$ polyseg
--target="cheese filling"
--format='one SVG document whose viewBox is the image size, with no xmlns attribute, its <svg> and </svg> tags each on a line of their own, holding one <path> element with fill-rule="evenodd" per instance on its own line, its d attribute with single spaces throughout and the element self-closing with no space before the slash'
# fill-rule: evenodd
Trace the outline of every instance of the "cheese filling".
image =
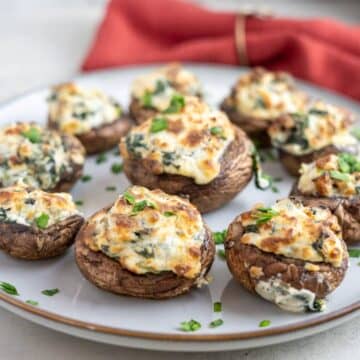
<svg viewBox="0 0 360 360">
<path fill-rule="evenodd" d="M 304 112 L 300 113 L 294 113 L 280 119 L 270 127 L 269 132 L 273 145 L 295 155 L 300 155 L 309 153 L 323 148 L 329 145 L 334 145 L 338 147 L 352 146 L 357 144 L 357 140 L 349 131 L 349 127 L 351 120 L 348 113 L 343 110 L 332 105 L 321 102 L 316 102 Z"/>
<path fill-rule="evenodd" d="M 324 262 L 329 263 L 336 267 L 340 267 L 342 263 L 344 252 L 342 244 L 342 239 L 341 228 L 336 217 L 327 209 L 315 207 L 306 207 L 299 203 L 288 199 L 282 199 L 270 208 L 265 208 L 258 205 L 252 210 L 241 215 L 241 222 L 244 229 L 244 233 L 241 239 L 242 243 L 255 246 L 263 251 L 301 260 L 312 262 Z"/>
<path fill-rule="evenodd" d="M 172 100 L 176 94 L 199 96 L 201 93 L 201 87 L 195 75 L 176 64 L 172 64 L 165 67 L 158 69 L 151 73 L 142 76 L 134 80 L 131 91 L 132 98 L 140 99 L 142 106 L 155 109 L 161 112 L 169 108 Z"/>
<path fill-rule="evenodd" d="M 99 251 L 119 262 L 125 268 L 135 274 L 158 273 L 166 271 L 170 271 L 181 277 L 194 278 L 201 273 L 201 248 L 206 236 L 206 231 L 201 216 L 195 207 L 185 200 L 176 196 L 168 195 L 159 190 L 151 191 L 143 187 L 131 186 L 114 204 L 107 213 L 99 213 L 93 220 L 95 225 L 94 235 L 87 245 L 94 251 Z"/>
<path fill-rule="evenodd" d="M 347 153 L 341 153 L 343 154 L 334 155 L 334 154 L 325 156 L 309 164 L 302 164 L 300 171 L 301 173 L 298 184 L 298 188 L 302 194 L 307 195 L 323 197 L 351 197 L 359 195 L 360 191 L 360 162 L 359 158 Z"/>
<path fill-rule="evenodd" d="M 145 159 L 153 165 L 151 171 L 157 174 L 168 173 L 193 178 L 196 184 L 207 184 L 219 175 L 221 167 L 220 160 L 230 143 L 234 140 L 235 136 L 233 127 L 224 113 L 216 111 L 202 113 L 163 115 L 152 118 L 131 130 L 121 143 L 120 148 L 123 158 Z"/>
<path fill-rule="evenodd" d="M 68 83 L 54 87 L 51 95 L 48 100 L 49 102 L 49 117 L 51 121 L 56 123 L 60 131 L 70 134 L 75 135 L 83 134 L 107 124 L 110 124 L 121 117 L 122 110 L 119 104 L 113 99 L 109 97 L 101 91 L 96 89 L 88 89 L 72 83 Z"/>
<path fill-rule="evenodd" d="M 82 149 L 69 149 L 66 139 L 57 133 L 43 128 L 36 124 L 30 123 L 18 123 L 13 125 L 7 126 L 0 130 L 0 184 L 4 187 L 20 183 L 45 190 L 53 189 L 58 183 L 64 174 L 71 173 L 74 165 L 82 165 L 84 162 L 84 155 Z"/>
<path fill-rule="evenodd" d="M 20 186 L 11 187 L 0 189 L 0 222 L 21 224 L 29 226 L 37 226 L 37 220 L 42 216 L 46 218 L 46 222 L 44 227 L 48 227 L 61 221 L 71 216 L 80 214 L 75 205 L 70 194 L 66 193 L 48 193 L 37 189 L 33 189 Z"/>
<path fill-rule="evenodd" d="M 263 298 L 274 303 L 281 308 L 287 311 L 294 312 L 316 312 L 325 310 L 325 302 L 320 300 L 316 300 L 315 294 L 311 291 L 306 289 L 297 289 L 282 281 L 279 279 L 273 278 L 267 281 L 260 280 L 255 287 L 255 291 Z"/>
<path fill-rule="evenodd" d="M 256 70 L 240 78 L 235 87 L 234 98 L 236 108 L 241 114 L 246 115 L 264 120 L 271 120 L 285 113 L 300 111 L 304 107 L 306 100 L 305 95 L 299 91 L 295 89 L 291 77 L 283 73 L 268 72 L 260 70 Z"/>
</svg>

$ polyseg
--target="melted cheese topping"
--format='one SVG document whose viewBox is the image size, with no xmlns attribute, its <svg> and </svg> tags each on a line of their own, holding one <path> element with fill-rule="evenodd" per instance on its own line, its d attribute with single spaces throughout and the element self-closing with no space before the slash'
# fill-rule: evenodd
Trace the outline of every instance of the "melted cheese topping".
<svg viewBox="0 0 360 360">
<path fill-rule="evenodd" d="M 195 207 L 186 200 L 178 197 L 169 195 L 159 190 L 151 191 L 143 187 L 133 186 L 122 196 L 113 205 L 106 213 L 98 213 L 92 220 L 95 225 L 94 235 L 87 244 L 93 251 L 101 251 L 106 255 L 120 262 L 123 267 L 136 274 L 157 273 L 165 271 L 170 271 L 180 276 L 193 279 L 201 273 L 201 247 L 205 239 L 206 233 L 201 216 Z M 142 210 L 136 211 L 137 204 L 145 201 L 146 205 Z M 129 193 L 131 199 L 129 203 Z"/>
<path fill-rule="evenodd" d="M 241 214 L 241 221 L 245 231 L 241 239 L 242 243 L 255 246 L 263 251 L 301 260 L 313 262 L 324 262 L 329 263 L 336 267 L 341 266 L 344 253 L 342 242 L 341 228 L 335 216 L 327 209 L 311 207 L 306 207 L 289 199 L 284 199 L 277 202 L 272 208 L 277 214 L 263 223 L 259 222 L 259 207 L 255 207 L 252 211 Z"/>
<path fill-rule="evenodd" d="M 331 155 L 325 156 L 309 164 L 302 164 L 300 171 L 301 173 L 298 184 L 298 188 L 302 194 L 307 195 L 325 197 L 334 197 L 336 196 L 351 197 L 358 195 L 360 190 L 360 160 L 347 154 L 341 155 L 335 155 Z M 354 171 L 350 170 L 350 167 L 344 159 L 349 156 L 356 161 Z M 344 171 L 347 167 L 348 171 Z"/>
<path fill-rule="evenodd" d="M 349 129 L 351 122 L 351 118 L 347 112 L 337 107 L 319 101 L 315 103 L 303 113 L 295 113 L 280 119 L 270 127 L 269 134 L 275 147 L 279 147 L 288 152 L 295 155 L 299 155 L 309 153 L 323 148 L 332 144 L 341 147 L 349 145 L 355 145 L 357 142 L 356 138 L 350 134 Z"/>
<path fill-rule="evenodd" d="M 7 126 L 0 130 L 0 182 L 1 186 L 10 186 L 16 184 L 23 183 L 32 187 L 48 190 L 54 188 L 60 180 L 64 173 L 71 173 L 73 164 L 84 164 L 84 154 L 81 149 L 71 150 L 67 149 L 63 137 L 56 132 L 45 129 L 36 124 L 26 123 L 20 123 Z"/>
<path fill-rule="evenodd" d="M 201 87 L 198 80 L 195 75 L 176 64 L 171 64 L 169 65 L 158 69 L 151 73 L 141 76 L 134 80 L 131 91 L 132 97 L 141 100 L 144 106 L 153 108 L 162 111 L 166 110 L 169 106 L 172 98 L 177 92 L 184 95 L 193 95 L 197 96 L 201 94 Z M 144 95 L 151 99 L 150 103 L 144 103 Z"/>
<path fill-rule="evenodd" d="M 96 89 L 88 89 L 72 83 L 68 83 L 54 87 L 51 95 L 49 99 L 49 117 L 51 121 L 57 124 L 59 130 L 68 134 L 77 135 L 86 133 L 95 128 L 98 128 L 104 125 L 109 124 L 120 118 L 121 114 L 121 106 L 101 91 Z"/>
<path fill-rule="evenodd" d="M 75 205 L 70 194 L 66 193 L 49 193 L 36 189 L 27 188 L 20 186 L 7 187 L 9 188 L 0 189 L 0 222 L 8 222 L 26 225 L 29 226 L 36 226 L 36 219 L 45 213 L 48 217 L 47 227 L 66 219 L 71 216 L 80 214 Z"/>
<path fill-rule="evenodd" d="M 153 124 L 160 118 L 155 117 L 132 129 L 121 142 L 120 149 L 123 158 L 138 158 L 145 159 L 152 163 L 152 171 L 157 174 L 167 173 L 180 175 L 193 178 L 196 184 L 207 184 L 217 177 L 221 168 L 221 158 L 228 146 L 234 139 L 235 135 L 233 127 L 224 113 L 214 111 L 197 114 L 178 114 L 163 116 L 160 119 L 166 123 L 166 129 L 155 133 L 151 131 Z"/>
<path fill-rule="evenodd" d="M 260 69 L 256 69 L 239 79 L 234 89 L 233 98 L 234 105 L 241 114 L 265 120 L 271 120 L 285 113 L 292 112 L 296 112 L 300 110 L 304 107 L 306 100 L 306 96 L 294 88 L 293 82 L 291 77 L 283 73 L 270 72 Z"/>
</svg>

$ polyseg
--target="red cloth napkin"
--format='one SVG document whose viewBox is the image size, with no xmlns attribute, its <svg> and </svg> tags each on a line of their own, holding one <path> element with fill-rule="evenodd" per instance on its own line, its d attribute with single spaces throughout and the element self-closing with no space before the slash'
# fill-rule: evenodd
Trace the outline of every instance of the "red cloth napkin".
<svg viewBox="0 0 360 360">
<path fill-rule="evenodd" d="M 191 4 L 176 0 L 112 0 L 109 4 L 105 17 L 99 29 L 95 40 L 81 68 L 87 70 L 124 65 L 164 61 L 186 61 L 211 62 L 229 64 L 239 64 L 238 50 L 235 44 L 235 27 L 236 13 L 217 13 Z M 285 70 L 298 77 L 337 91 L 352 97 L 360 101 L 360 26 L 348 26 L 335 21 L 325 20 L 302 20 L 275 18 L 262 18 L 247 16 L 244 23 L 245 39 L 244 49 L 247 55 L 248 65 L 260 65 L 272 70 Z"/>
</svg>

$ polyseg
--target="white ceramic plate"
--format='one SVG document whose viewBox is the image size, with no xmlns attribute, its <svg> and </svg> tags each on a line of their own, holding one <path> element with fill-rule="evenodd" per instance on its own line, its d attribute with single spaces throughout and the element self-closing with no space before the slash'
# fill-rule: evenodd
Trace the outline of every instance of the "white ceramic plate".
<svg viewBox="0 0 360 360">
<path fill-rule="evenodd" d="M 0 253 L 0 281 L 10 282 L 17 287 L 21 296 L 13 297 L 0 292 L 0 305 L 32 321 L 54 329 L 93 340 L 132 347 L 165 350 L 192 351 L 212 351 L 263 346 L 306 336 L 334 326 L 360 313 L 360 272 L 359 259 L 351 259 L 351 267 L 343 283 L 329 298 L 327 310 L 323 313 L 311 314 L 293 314 L 282 311 L 270 303 L 246 292 L 232 279 L 224 261 L 217 257 L 211 272 L 213 279 L 211 285 L 174 299 L 162 301 L 146 300 L 113 295 L 98 289 L 84 279 L 75 265 L 72 249 L 65 256 L 51 260 L 32 262 L 16 260 L 4 254 Z M 121 162 L 120 158 L 110 151 L 107 162 L 97 166 L 94 157 L 87 159 L 84 173 L 92 175 L 92 180 L 85 183 L 79 182 L 72 191 L 74 199 L 84 201 L 83 212 L 87 216 L 113 201 L 118 193 L 122 192 L 130 184 L 123 174 L 115 175 L 110 171 L 111 164 Z M 250 208 L 256 201 L 271 204 L 278 198 L 286 197 L 293 181 L 277 162 L 266 162 L 266 170 L 273 175 L 282 177 L 283 181 L 278 183 L 279 193 L 257 190 L 252 183 L 231 202 L 223 208 L 205 216 L 206 221 L 214 231 L 224 229 L 238 213 Z M 0 124 L 28 120 L 44 123 L 47 115 L 47 105 L 45 101 L 49 91 L 42 89 L 21 96 L 2 105 L 0 109 Z M 154 67 L 146 66 L 99 72 L 77 78 L 78 83 L 100 87 L 119 100 L 124 106 L 128 105 L 130 83 L 135 76 L 150 70 Z M 204 85 L 207 101 L 216 107 L 242 71 L 246 70 L 233 67 L 188 64 L 188 68 L 196 73 Z M 301 87 L 313 96 L 324 99 L 358 112 L 359 106 L 353 102 L 311 86 L 300 83 Z M 183 333 L 178 328 L 181 321 L 195 319 L 203 325 L 196 333 Z M 221 316 L 225 325 L 211 330 L 207 324 Z M 60 292 L 52 297 L 41 295 L 43 289 L 59 288 Z M 212 313 L 214 301 L 222 301 L 223 314 Z M 259 322 L 265 319 L 270 320 L 272 324 L 266 328 L 259 328 Z M 29 299 L 38 301 L 39 305 L 35 307 L 24 303 Z M 105 186 L 117 186 L 117 192 L 107 192 Z"/>
</svg>

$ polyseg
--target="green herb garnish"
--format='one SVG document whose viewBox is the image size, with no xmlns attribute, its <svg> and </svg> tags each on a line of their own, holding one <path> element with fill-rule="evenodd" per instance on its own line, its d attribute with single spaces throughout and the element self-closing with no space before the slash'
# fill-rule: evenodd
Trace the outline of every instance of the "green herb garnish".
<svg viewBox="0 0 360 360">
<path fill-rule="evenodd" d="M 360 127 L 356 127 L 351 130 L 351 134 L 359 140 L 360 140 Z"/>
<path fill-rule="evenodd" d="M 185 97 L 179 94 L 174 94 L 171 99 L 169 107 L 163 112 L 166 113 L 177 113 L 181 111 L 184 108 L 185 104 Z"/>
<path fill-rule="evenodd" d="M 227 138 L 225 137 L 223 128 L 219 126 L 213 126 L 215 127 L 211 127 L 210 130 L 211 135 L 217 136 L 218 137 L 224 140 Z"/>
<path fill-rule="evenodd" d="M 224 231 L 214 232 L 213 231 L 213 236 L 215 243 L 215 244 L 219 245 L 217 244 L 223 244 L 227 234 L 227 230 L 222 230 Z"/>
<path fill-rule="evenodd" d="M 108 186 L 104 189 L 107 191 L 116 191 L 116 186 Z"/>
<path fill-rule="evenodd" d="M 22 133 L 22 137 L 23 136 L 28 139 L 31 143 L 40 143 L 41 141 L 41 133 L 39 129 L 35 127 L 32 127 Z"/>
<path fill-rule="evenodd" d="M 38 306 L 39 303 L 37 301 L 31 300 L 26 300 L 26 303 L 34 306 Z"/>
<path fill-rule="evenodd" d="M 92 178 L 92 176 L 90 175 L 84 175 L 81 177 L 81 181 L 84 182 L 89 182 Z"/>
<path fill-rule="evenodd" d="M 76 200 L 75 203 L 77 206 L 81 206 L 85 203 L 81 200 Z"/>
<path fill-rule="evenodd" d="M 137 202 L 133 205 L 132 214 L 130 215 L 135 215 L 140 212 L 144 210 L 146 207 L 155 209 L 155 205 L 151 202 L 147 200 L 142 200 L 138 202 Z"/>
<path fill-rule="evenodd" d="M 217 252 L 218 256 L 222 259 L 226 259 L 225 250 L 223 249 L 219 249 Z"/>
<path fill-rule="evenodd" d="M 310 113 L 308 114 L 322 115 L 320 116 L 328 115 L 328 111 L 324 110 L 316 109 L 317 108 L 313 108 L 308 111 Z"/>
<path fill-rule="evenodd" d="M 16 296 L 20 295 L 19 294 L 15 286 L 7 282 L 0 282 L 0 289 L 6 293 L 10 295 Z"/>
<path fill-rule="evenodd" d="M 60 290 L 57 288 L 53 288 L 55 289 L 47 289 L 42 291 L 41 293 L 44 295 L 49 296 L 53 296 L 58 293 L 59 293 Z"/>
<path fill-rule="evenodd" d="M 153 99 L 152 93 L 151 93 L 147 91 L 148 92 L 145 92 L 141 99 L 141 101 L 144 107 L 146 107 L 151 108 L 152 106 L 152 97 Z"/>
<path fill-rule="evenodd" d="M 186 332 L 193 332 L 198 330 L 201 328 L 201 324 L 197 321 L 192 319 L 191 320 L 182 322 L 180 324 L 180 330 Z"/>
<path fill-rule="evenodd" d="M 278 215 L 279 215 L 279 213 L 271 208 L 267 208 L 261 207 L 256 209 L 256 213 L 252 216 L 256 219 L 256 225 L 260 225 L 265 223 L 272 219 L 274 217 Z"/>
<path fill-rule="evenodd" d="M 49 219 L 49 215 L 45 213 L 43 213 L 35 219 L 36 224 L 38 228 L 43 229 L 47 228 L 48 223 Z"/>
<path fill-rule="evenodd" d="M 113 165 L 112 163 L 111 169 L 112 173 L 117 174 L 121 173 L 123 170 L 123 164 L 121 163 L 114 163 Z"/>
<path fill-rule="evenodd" d="M 352 248 L 353 249 L 348 249 L 349 256 L 353 258 L 359 258 L 360 256 L 360 249 L 356 249 Z"/>
<path fill-rule="evenodd" d="M 270 326 L 271 322 L 270 320 L 263 320 L 259 323 L 259 327 L 266 327 Z"/>
<path fill-rule="evenodd" d="M 350 180 L 349 175 L 338 171 L 332 170 L 328 172 L 331 178 L 339 181 L 343 181 L 346 182 Z"/>
<path fill-rule="evenodd" d="M 103 163 L 107 161 L 107 158 L 106 154 L 102 153 L 98 155 L 96 159 L 96 163 L 99 164 Z"/>
<path fill-rule="evenodd" d="M 215 328 L 220 326 L 223 325 L 224 321 L 221 319 L 217 319 L 213 321 L 209 324 L 210 329 L 211 328 Z"/>
<path fill-rule="evenodd" d="M 213 311 L 216 312 L 221 312 L 222 310 L 222 303 L 220 302 L 214 302 L 213 307 Z"/>
<path fill-rule="evenodd" d="M 165 211 L 163 215 L 166 217 L 171 217 L 176 215 L 174 212 L 170 211 Z"/>
<path fill-rule="evenodd" d="M 126 201 L 130 204 L 134 204 L 135 202 L 135 197 L 133 195 L 126 191 L 123 196 Z"/>
<path fill-rule="evenodd" d="M 150 132 L 153 133 L 157 133 L 167 129 L 168 127 L 168 121 L 166 118 L 162 117 L 155 117 L 154 119 L 153 117 L 152 123 L 150 128 Z"/>
<path fill-rule="evenodd" d="M 355 156 L 351 154 L 347 153 L 342 153 L 338 155 L 338 164 L 339 168 L 342 173 L 351 173 L 360 171 L 360 163 L 359 159 Z"/>
</svg>

